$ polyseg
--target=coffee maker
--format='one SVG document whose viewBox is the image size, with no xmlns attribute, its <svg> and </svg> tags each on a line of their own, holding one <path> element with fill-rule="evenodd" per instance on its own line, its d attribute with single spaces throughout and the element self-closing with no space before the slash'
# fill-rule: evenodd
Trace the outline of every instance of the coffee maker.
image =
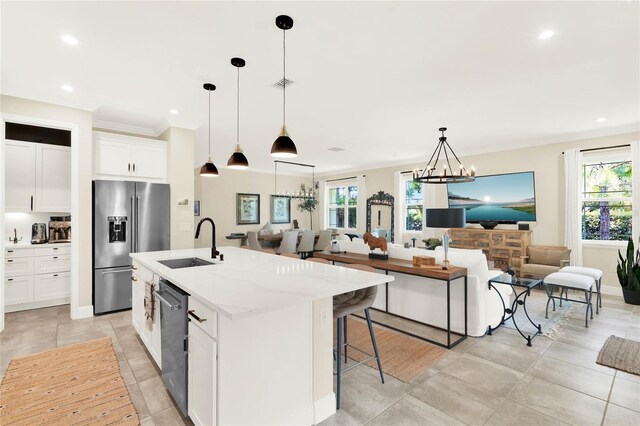
<svg viewBox="0 0 640 426">
<path fill-rule="evenodd" d="M 48 242 L 47 235 L 47 225 L 44 223 L 32 223 L 32 229 L 31 244 L 43 244 Z"/>
<path fill-rule="evenodd" d="M 56 243 L 71 242 L 71 216 L 51 216 L 49 224 L 49 243 Z"/>
</svg>

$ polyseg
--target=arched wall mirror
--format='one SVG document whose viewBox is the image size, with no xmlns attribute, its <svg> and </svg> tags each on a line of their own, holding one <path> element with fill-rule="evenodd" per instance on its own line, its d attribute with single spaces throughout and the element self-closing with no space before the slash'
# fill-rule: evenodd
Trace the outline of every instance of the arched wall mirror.
<svg viewBox="0 0 640 426">
<path fill-rule="evenodd" d="M 385 238 L 392 243 L 394 242 L 394 197 L 384 191 L 380 191 L 367 199 L 367 219 L 366 230 L 376 236 Z"/>
</svg>

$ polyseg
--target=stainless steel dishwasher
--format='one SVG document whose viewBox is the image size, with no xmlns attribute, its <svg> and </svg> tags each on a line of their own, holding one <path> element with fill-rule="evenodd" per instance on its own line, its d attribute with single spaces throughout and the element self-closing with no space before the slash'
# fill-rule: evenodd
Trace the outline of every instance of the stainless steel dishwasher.
<svg viewBox="0 0 640 426">
<path fill-rule="evenodd" d="M 164 279 L 160 279 L 159 291 L 153 292 L 160 304 L 162 367 L 162 377 L 164 382 L 184 416 L 188 415 L 187 409 L 188 345 L 188 294 Z"/>
</svg>

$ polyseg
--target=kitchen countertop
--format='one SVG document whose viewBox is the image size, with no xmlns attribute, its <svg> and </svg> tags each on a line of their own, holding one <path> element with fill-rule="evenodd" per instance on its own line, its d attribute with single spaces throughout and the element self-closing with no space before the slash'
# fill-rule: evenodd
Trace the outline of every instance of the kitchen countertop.
<svg viewBox="0 0 640 426">
<path fill-rule="evenodd" d="M 33 248 L 56 247 L 67 247 L 71 246 L 71 242 L 65 243 L 55 243 L 35 244 L 31 244 L 29 240 L 25 241 L 19 241 L 16 245 L 12 242 L 5 242 L 4 249 L 18 249 Z"/>
<path fill-rule="evenodd" d="M 129 255 L 136 261 L 174 284 L 220 313 L 232 319 L 237 319 L 313 301 L 364 288 L 393 281 L 393 277 L 381 274 L 361 271 L 325 264 L 300 260 L 292 258 L 235 247 L 218 247 L 225 260 L 213 259 L 214 265 L 177 269 L 171 269 L 157 262 L 163 260 L 196 257 L 211 261 L 209 248 L 136 253 Z"/>
</svg>

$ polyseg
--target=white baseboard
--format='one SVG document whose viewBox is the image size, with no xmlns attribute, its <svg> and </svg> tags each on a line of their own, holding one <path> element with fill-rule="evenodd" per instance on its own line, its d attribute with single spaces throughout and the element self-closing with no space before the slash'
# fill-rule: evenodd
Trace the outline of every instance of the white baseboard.
<svg viewBox="0 0 640 426">
<path fill-rule="evenodd" d="M 607 295 L 611 295 L 621 297 L 623 297 L 622 290 L 623 289 L 619 286 L 614 286 L 602 285 L 601 288 L 601 293 Z"/>
<path fill-rule="evenodd" d="M 71 313 L 71 318 L 75 320 L 75 319 L 79 319 L 88 318 L 93 316 L 93 305 L 87 305 L 89 306 L 84 306 L 78 307 L 75 311 L 74 313 L 73 309 Z"/>
<path fill-rule="evenodd" d="M 332 392 L 318 400 L 314 401 L 314 424 L 318 424 L 331 416 L 336 413 L 336 396 L 334 392 Z"/>
<path fill-rule="evenodd" d="M 9 313 L 27 310 L 44 308 L 49 307 L 64 305 L 68 305 L 70 301 L 68 297 L 65 298 L 55 299 L 36 302 L 32 302 L 19 304 L 15 305 L 9 305 L 5 306 L 5 312 Z"/>
</svg>

